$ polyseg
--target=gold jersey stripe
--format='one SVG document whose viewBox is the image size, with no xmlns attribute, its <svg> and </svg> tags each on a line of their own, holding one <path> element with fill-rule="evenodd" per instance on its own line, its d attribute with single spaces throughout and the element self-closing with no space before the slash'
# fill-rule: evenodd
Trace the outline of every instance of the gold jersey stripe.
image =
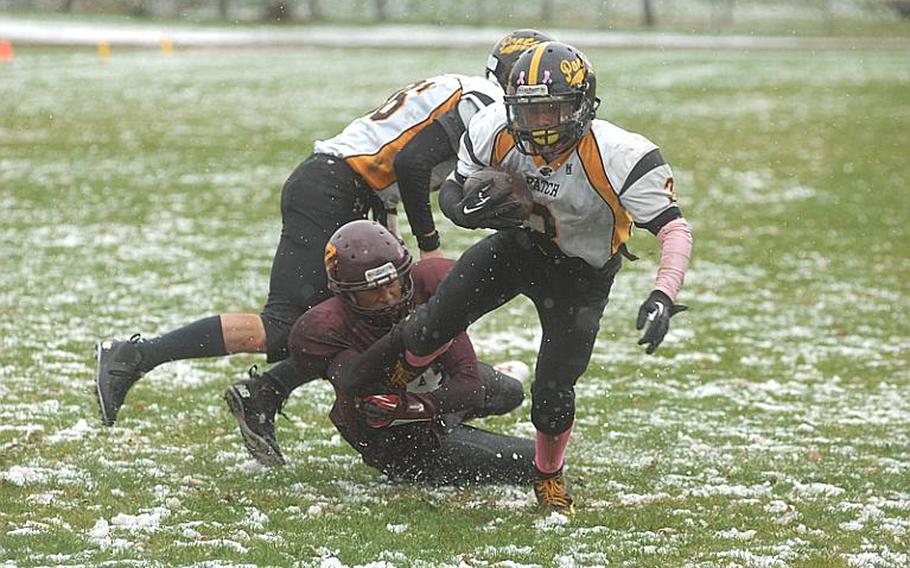
<svg viewBox="0 0 910 568">
<path fill-rule="evenodd" d="M 493 151 L 491 158 L 491 166 L 501 166 L 502 162 L 505 157 L 515 146 L 515 142 L 512 136 L 504 126 L 495 136 Z"/>
<path fill-rule="evenodd" d="M 633 222 L 630 214 L 620 203 L 618 197 L 607 176 L 602 160 L 599 149 L 593 134 L 589 131 L 582 139 L 578 148 L 578 154 L 589 181 L 600 196 L 610 208 L 614 216 L 611 249 L 611 253 L 616 254 L 622 244 L 630 238 Z"/>
<path fill-rule="evenodd" d="M 349 156 L 344 159 L 352 169 L 373 189 L 377 191 L 382 191 L 397 181 L 397 177 L 394 171 L 394 160 L 400 150 L 419 132 L 442 114 L 455 107 L 460 99 L 462 92 L 460 88 L 452 94 L 448 99 L 434 109 L 425 120 L 402 132 L 398 137 L 387 143 L 374 153 Z"/>
</svg>

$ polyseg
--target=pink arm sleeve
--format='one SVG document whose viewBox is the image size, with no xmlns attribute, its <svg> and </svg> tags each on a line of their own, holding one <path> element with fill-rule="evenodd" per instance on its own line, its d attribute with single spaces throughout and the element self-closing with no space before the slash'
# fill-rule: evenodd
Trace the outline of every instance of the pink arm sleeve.
<svg viewBox="0 0 910 568">
<path fill-rule="evenodd" d="M 658 233 L 657 237 L 661 251 L 660 258 L 660 264 L 654 285 L 654 289 L 664 292 L 675 303 L 679 291 L 683 283 L 691 255 L 693 243 L 690 225 L 684 218 L 677 218 L 663 226 Z"/>
</svg>

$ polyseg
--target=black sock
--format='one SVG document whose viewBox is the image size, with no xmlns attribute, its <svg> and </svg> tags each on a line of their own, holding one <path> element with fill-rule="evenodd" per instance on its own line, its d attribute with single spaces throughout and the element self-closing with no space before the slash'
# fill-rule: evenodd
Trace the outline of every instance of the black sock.
<svg viewBox="0 0 910 568">
<path fill-rule="evenodd" d="M 302 380 L 291 357 L 279 362 L 263 373 L 263 376 L 269 378 L 275 386 L 282 390 L 285 398 L 289 396 L 293 390 L 308 381 Z"/>
<path fill-rule="evenodd" d="M 190 324 L 155 338 L 140 341 L 137 345 L 142 355 L 140 369 L 144 374 L 162 363 L 171 361 L 198 358 L 214 357 L 228 355 L 224 343 L 220 316 L 213 316 L 198 320 Z"/>
</svg>

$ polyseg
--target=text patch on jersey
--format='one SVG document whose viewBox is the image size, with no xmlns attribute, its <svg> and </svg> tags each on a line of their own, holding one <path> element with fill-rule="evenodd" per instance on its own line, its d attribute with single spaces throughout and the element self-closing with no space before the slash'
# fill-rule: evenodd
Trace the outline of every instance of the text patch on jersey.
<svg viewBox="0 0 910 568">
<path fill-rule="evenodd" d="M 556 197 L 560 188 L 560 184 L 528 175 L 526 178 L 527 184 L 532 191 L 552 197 Z"/>
</svg>

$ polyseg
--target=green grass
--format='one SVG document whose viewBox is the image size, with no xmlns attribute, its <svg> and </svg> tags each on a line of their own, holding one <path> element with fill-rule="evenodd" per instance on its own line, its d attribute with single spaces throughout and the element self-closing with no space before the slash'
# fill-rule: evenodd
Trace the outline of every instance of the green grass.
<svg viewBox="0 0 910 568">
<path fill-rule="evenodd" d="M 436 489 L 390 484 L 345 447 L 326 417 L 333 397 L 327 383 L 306 385 L 292 398 L 278 432 L 290 465 L 279 471 L 259 470 L 247 457 L 220 394 L 257 356 L 175 363 L 155 370 L 132 391 L 116 428 L 100 428 L 92 393 L 94 340 L 140 332 L 149 336 L 220 311 L 258 311 L 267 291 L 269 268 L 279 229 L 278 198 L 282 182 L 318 138 L 330 136 L 403 83 L 442 71 L 479 71 L 486 55 L 479 51 L 330 50 L 184 51 L 166 59 L 153 51 L 117 52 L 106 66 L 92 52 L 20 48 L 14 63 L 0 66 L 0 560 L 8 565 L 197 564 L 432 566 L 601 566 L 903 566 L 910 563 L 910 322 L 910 171 L 906 160 L 910 77 L 905 53 L 646 51 L 591 51 L 604 101 L 600 115 L 656 140 L 674 167 L 683 209 L 696 231 L 695 257 L 681 301 L 690 305 L 656 356 L 646 357 L 635 344 L 634 313 L 649 289 L 657 262 L 656 242 L 643 231 L 630 244 L 643 260 L 625 266 L 615 286 L 590 368 L 578 385 L 578 426 L 569 451 L 569 477 L 581 507 L 565 524 L 535 515 L 527 487 Z M 539 331 L 529 302 L 519 299 L 477 323 L 471 331 L 485 361 L 533 360 Z M 527 401 L 518 412 L 483 424 L 509 434 L 532 435 Z M 446 251 L 455 256 L 477 236 L 440 219 Z"/>
</svg>

